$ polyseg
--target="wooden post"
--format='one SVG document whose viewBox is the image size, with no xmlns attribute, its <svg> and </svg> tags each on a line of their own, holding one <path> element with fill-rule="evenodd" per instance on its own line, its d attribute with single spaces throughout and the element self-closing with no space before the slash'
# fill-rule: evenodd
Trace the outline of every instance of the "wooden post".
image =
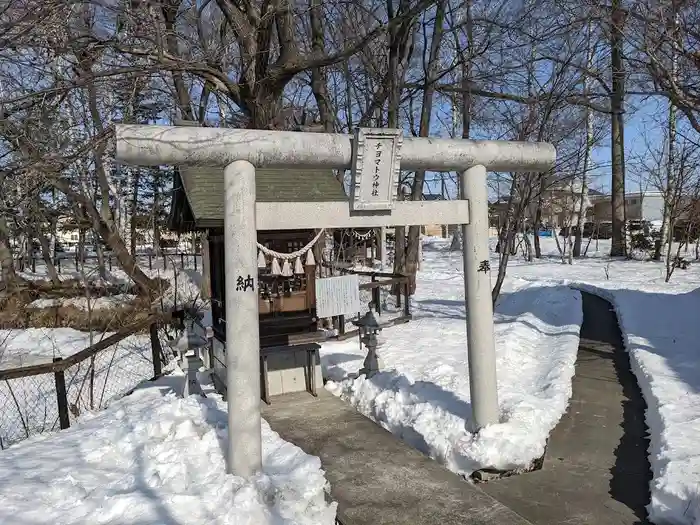
<svg viewBox="0 0 700 525">
<path fill-rule="evenodd" d="M 152 270 L 152 255 L 149 254 L 148 257 L 149 266 L 149 270 Z"/>
<path fill-rule="evenodd" d="M 344 335 L 346 331 L 345 328 L 345 317 L 344 315 L 340 315 L 339 317 L 338 315 L 338 329 L 339 335 Z"/>
<path fill-rule="evenodd" d="M 109 270 L 112 271 L 112 258 L 110 254 L 108 257 L 108 260 Z"/>
<path fill-rule="evenodd" d="M 32 264 L 32 272 L 35 273 L 36 273 L 36 257 L 32 256 L 32 260 L 31 258 Z"/>
<path fill-rule="evenodd" d="M 184 261 L 184 254 L 182 253 L 180 255 L 181 263 L 181 267 L 183 270 L 185 266 Z"/>
<path fill-rule="evenodd" d="M 198 271 L 197 255 L 196 252 L 193 256 L 194 260 L 194 268 L 195 272 Z"/>
<path fill-rule="evenodd" d="M 214 346 L 213 342 L 214 338 L 210 336 L 208 344 L 208 366 L 210 371 L 213 371 L 215 367 L 214 362 Z"/>
<path fill-rule="evenodd" d="M 410 312 L 410 280 L 407 278 L 405 282 L 404 289 L 405 293 L 404 302 L 404 315 L 407 317 L 411 315 Z"/>
<path fill-rule="evenodd" d="M 315 278 L 316 266 L 305 265 L 306 283 L 306 301 L 308 309 L 315 308 L 316 297 L 315 292 Z"/>
<path fill-rule="evenodd" d="M 66 429 L 70 427 L 69 411 L 68 406 L 67 392 L 65 380 L 64 369 L 59 370 L 54 372 L 57 402 L 59 418 L 60 429 Z M 62 357 L 55 357 L 53 360 L 54 364 L 62 361 Z"/>
<path fill-rule="evenodd" d="M 374 304 L 375 309 L 378 315 L 381 315 L 381 306 L 380 304 L 381 300 L 381 296 L 380 287 L 379 286 L 372 288 L 372 300 Z M 376 282 L 376 276 L 372 274 L 371 278 L 371 282 L 374 283 Z"/>
<path fill-rule="evenodd" d="M 162 351 L 159 338 L 158 339 L 157 324 L 158 323 L 154 322 L 149 326 L 153 366 L 154 373 L 153 380 L 157 379 L 162 376 L 162 364 L 161 359 Z"/>
</svg>

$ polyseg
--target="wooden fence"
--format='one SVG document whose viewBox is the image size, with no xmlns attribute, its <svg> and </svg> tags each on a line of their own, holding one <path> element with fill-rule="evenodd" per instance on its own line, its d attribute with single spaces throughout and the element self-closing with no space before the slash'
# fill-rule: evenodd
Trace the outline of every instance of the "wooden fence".
<svg viewBox="0 0 700 525">
<path fill-rule="evenodd" d="M 153 269 L 154 262 L 162 259 L 164 268 L 167 268 L 169 259 L 171 265 L 179 260 L 181 269 L 191 267 L 197 272 L 201 264 L 201 254 L 193 253 L 177 253 L 165 253 L 160 255 L 150 254 L 137 254 L 136 258 L 138 262 L 144 266 L 148 265 L 149 270 Z M 97 254 L 87 254 L 80 258 L 77 253 L 69 252 L 58 252 L 53 259 L 53 264 L 59 274 L 68 269 L 72 266 L 77 272 L 82 264 L 92 261 L 97 262 L 98 258 Z M 25 267 L 30 268 L 33 273 L 36 273 L 37 262 L 43 263 L 43 258 L 34 256 L 24 258 Z M 107 268 L 111 271 L 116 258 L 113 254 L 105 254 L 104 258 Z"/>
<path fill-rule="evenodd" d="M 409 277 L 399 274 L 384 272 L 364 271 L 335 266 L 331 267 L 331 269 L 342 274 L 353 274 L 370 280 L 359 284 L 361 295 L 369 295 L 367 303 L 372 302 L 378 314 L 385 314 L 387 320 L 380 320 L 382 327 L 391 326 L 408 322 L 412 317 L 410 306 L 410 282 Z M 357 335 L 358 328 L 347 329 L 345 316 L 340 316 L 334 322 L 338 332 L 338 339 L 346 339 Z M 385 311 L 385 306 L 389 297 L 394 299 L 393 311 Z M 392 293 L 397 287 L 400 292 L 397 296 Z"/>
<path fill-rule="evenodd" d="M 161 377 L 165 355 L 158 334 L 158 326 L 170 320 L 171 313 L 154 313 L 147 318 L 118 329 L 115 333 L 80 351 L 65 358 L 55 357 L 52 362 L 8 369 L 0 369 L 0 448 L 41 432 L 69 428 L 72 414 L 76 418 L 82 409 L 93 409 L 100 408 L 115 395 L 124 394 L 138 385 L 141 381 Z M 150 356 L 142 354 L 141 347 L 121 349 L 121 355 L 117 356 L 117 345 L 127 338 L 145 330 L 149 330 Z M 96 385 L 102 388 L 99 399 L 95 399 Z M 149 358 L 151 366 L 144 366 Z M 86 380 L 90 386 L 84 390 Z M 114 347 L 114 352 L 104 352 Z M 87 367 L 81 366 L 88 361 Z"/>
</svg>

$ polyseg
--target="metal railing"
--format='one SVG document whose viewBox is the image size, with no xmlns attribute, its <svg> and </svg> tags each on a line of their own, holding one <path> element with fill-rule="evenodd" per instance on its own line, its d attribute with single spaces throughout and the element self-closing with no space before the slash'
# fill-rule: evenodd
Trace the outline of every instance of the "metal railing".
<svg viewBox="0 0 700 525">
<path fill-rule="evenodd" d="M 163 267 L 166 268 L 180 261 L 180 268 L 191 268 L 198 271 L 201 266 L 201 254 L 197 253 L 177 252 L 178 253 L 164 253 L 160 255 L 152 254 L 137 254 L 136 258 L 137 262 L 145 268 L 147 264 L 149 270 L 153 269 L 155 263 L 162 259 Z M 97 254 L 86 254 L 81 257 L 75 252 L 59 252 L 53 256 L 52 262 L 54 266 L 59 274 L 69 270 L 72 267 L 75 271 L 79 271 L 81 265 L 93 261 L 97 264 L 98 258 Z M 24 268 L 30 268 L 33 273 L 36 273 L 37 263 L 44 263 L 43 257 L 34 256 L 23 258 Z M 105 266 L 111 271 L 116 260 L 116 256 L 111 253 L 104 253 Z"/>
<path fill-rule="evenodd" d="M 159 339 L 158 325 L 169 319 L 169 314 L 154 313 L 147 318 L 118 329 L 115 333 L 76 353 L 64 358 L 54 357 L 51 362 L 0 370 L 0 449 L 34 435 L 55 430 L 68 428 L 73 420 L 86 411 L 104 408 L 110 400 L 128 393 L 145 380 L 156 378 L 162 375 L 162 365 L 169 360 Z M 148 335 L 140 333 L 149 329 Z M 132 336 L 137 340 L 126 340 Z"/>
</svg>

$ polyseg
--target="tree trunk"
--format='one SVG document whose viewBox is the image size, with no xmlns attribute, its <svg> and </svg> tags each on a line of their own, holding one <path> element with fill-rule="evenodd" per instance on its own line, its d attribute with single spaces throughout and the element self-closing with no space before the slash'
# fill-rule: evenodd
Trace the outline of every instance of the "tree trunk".
<svg viewBox="0 0 700 525">
<path fill-rule="evenodd" d="M 71 200 L 84 207 L 88 216 L 92 221 L 94 229 L 101 237 L 113 252 L 122 269 L 136 284 L 143 293 L 149 295 L 157 291 L 157 281 L 148 277 L 138 266 L 136 260 L 129 252 L 123 239 L 115 229 L 112 222 L 105 219 L 90 200 L 82 194 L 71 189 L 67 181 L 60 179 L 56 179 L 51 181 L 56 188 L 61 191 Z"/>
<path fill-rule="evenodd" d="M 0 214 L 0 276 L 2 283 L 2 287 L 9 289 L 16 283 L 17 277 L 14 268 L 14 263 L 12 253 L 10 249 L 7 223 L 4 217 Z"/>
<path fill-rule="evenodd" d="M 95 146 L 93 153 L 94 169 L 100 192 L 100 211 L 90 198 L 80 193 L 73 191 L 69 183 L 62 179 L 51 179 L 51 184 L 66 195 L 76 206 L 83 206 L 87 217 L 93 225 L 93 231 L 99 235 L 115 254 L 119 263 L 124 271 L 137 285 L 143 293 L 150 294 L 156 290 L 156 281 L 149 278 L 138 268 L 135 260 L 129 253 L 115 221 L 110 205 L 110 184 L 104 162 L 104 156 L 108 142 L 104 141 Z M 97 57 L 86 48 L 76 50 L 76 57 L 80 63 L 76 69 L 79 77 L 86 79 L 86 88 L 88 96 L 88 107 L 95 130 L 99 133 L 104 133 L 105 127 L 99 108 L 97 91 L 92 75 L 92 69 Z M 103 266 L 100 273 L 107 273 Z"/>
<path fill-rule="evenodd" d="M 16 269 L 20 271 L 24 271 L 25 265 L 25 257 L 28 255 L 26 251 L 26 234 L 22 233 L 16 241 L 17 251 L 16 256 L 13 260 L 13 265 L 16 261 Z M 9 235 L 7 245 L 9 249 L 9 240 Z"/>
<path fill-rule="evenodd" d="M 554 231 L 553 234 L 557 248 L 561 257 L 562 264 L 566 263 L 566 246 L 565 244 L 563 248 L 559 240 L 558 232 Z"/>
<path fill-rule="evenodd" d="M 662 223 L 658 239 L 656 239 L 653 260 L 660 260 L 664 245 L 672 241 L 670 222 L 671 208 L 669 201 L 675 193 L 674 188 L 674 160 L 676 133 L 676 109 L 672 102 L 669 107 L 668 138 L 668 156 L 666 160 L 666 182 L 661 184 L 662 193 L 664 201 L 663 206 L 663 210 Z"/>
<path fill-rule="evenodd" d="M 671 243 L 673 236 L 668 234 L 671 230 L 670 225 L 670 211 L 669 200 L 671 196 L 675 195 L 674 181 L 675 175 L 674 169 L 675 157 L 675 147 L 677 127 L 677 118 L 676 107 L 672 101 L 669 104 L 668 131 L 668 154 L 666 166 L 666 179 L 665 184 L 661 183 L 662 194 L 664 199 L 663 208 L 663 213 L 661 229 L 659 236 L 655 243 L 655 248 L 653 256 L 653 260 L 660 260 L 663 248 L 667 243 Z M 671 82 L 675 83 L 676 79 L 677 61 L 675 51 L 675 42 L 677 39 L 677 16 L 675 12 L 676 3 L 672 1 L 671 5 L 674 10 L 672 17 L 671 29 L 674 43 L 671 47 L 671 63 L 670 72 Z"/>
<path fill-rule="evenodd" d="M 419 127 L 419 137 L 428 137 L 430 133 L 430 122 L 432 115 L 432 111 L 434 95 L 434 81 L 441 43 L 443 35 L 443 26 L 445 11 L 445 5 L 444 0 L 439 0 L 436 6 L 436 10 L 429 53 L 426 64 L 424 56 L 425 83 L 423 87 L 423 95 Z M 415 294 L 416 276 L 420 263 L 420 241 L 421 225 L 413 225 L 409 227 L 406 251 L 406 263 L 405 267 L 406 273 L 409 277 L 409 285 L 410 294 Z M 425 179 L 425 171 L 416 172 L 411 196 L 414 201 L 422 199 Z"/>
<path fill-rule="evenodd" d="M 529 235 L 528 233 L 525 233 L 523 237 L 523 241 L 525 248 L 525 254 L 526 260 L 531 263 L 533 259 L 533 255 L 532 244 L 530 240 Z"/>
<path fill-rule="evenodd" d="M 37 230 L 35 232 L 35 236 L 39 241 L 41 249 L 42 257 L 46 266 L 49 277 L 54 285 L 60 285 L 60 279 L 57 271 L 55 267 L 51 256 L 49 242 L 47 238 L 44 234 Z"/>
<path fill-rule="evenodd" d="M 539 185 L 538 198 L 535 215 L 534 222 L 534 239 L 535 257 L 539 259 L 542 257 L 540 237 L 539 236 L 539 228 L 542 221 L 543 190 L 544 189 L 543 180 L 544 175 L 539 178 Z"/>
<path fill-rule="evenodd" d="M 576 228 L 575 237 L 573 248 L 573 257 L 581 257 L 582 235 L 585 222 L 585 218 L 587 211 L 587 173 L 590 154 L 590 150 L 587 144 L 587 148 L 584 154 L 583 173 L 581 183 L 581 189 L 579 193 L 579 210 Z"/>
<path fill-rule="evenodd" d="M 104 250 L 102 245 L 99 241 L 99 239 L 95 239 L 94 245 L 97 257 L 98 269 L 98 273 L 101 279 L 105 281 L 107 280 L 107 267 L 106 269 Z"/>
<path fill-rule="evenodd" d="M 412 53 L 412 45 L 413 21 L 407 21 L 392 27 L 389 31 L 389 61 L 387 74 L 388 96 L 387 128 L 398 128 L 402 86 L 405 77 L 406 65 Z M 406 230 L 404 226 L 395 226 L 395 233 L 394 273 L 404 275 L 406 274 Z M 400 299 L 401 289 L 400 285 L 395 285 L 393 292 L 397 299 L 397 305 Z M 402 200 L 403 196 L 401 184 L 399 184 L 397 198 Z M 399 15 L 405 5 L 403 1 L 399 4 Z M 391 8 L 390 18 L 394 18 L 395 14 Z"/>
<path fill-rule="evenodd" d="M 611 182 L 612 212 L 612 231 L 611 256 L 625 256 L 626 249 L 625 179 L 624 136 L 624 115 L 625 73 L 623 59 L 623 45 L 624 11 L 621 7 L 621 0 L 612 0 L 611 25 L 611 50 L 612 80 L 611 107 L 612 112 L 611 121 L 611 144 L 612 178 Z"/>
<path fill-rule="evenodd" d="M 512 225 L 519 219 L 520 211 L 516 212 L 515 205 L 515 199 L 517 186 L 518 174 L 513 174 L 510 187 L 506 217 L 499 236 L 499 266 L 496 281 L 492 289 L 492 300 L 494 307 L 500 293 L 506 274 L 508 262 L 511 252 L 510 248 L 515 235 L 516 230 Z"/>
<path fill-rule="evenodd" d="M 136 168 L 134 171 L 132 181 L 132 197 L 130 209 L 130 250 L 133 255 L 136 256 L 137 248 L 137 226 L 138 216 L 137 218 L 140 179 L 140 169 Z"/>
<path fill-rule="evenodd" d="M 78 244 L 76 248 L 76 257 L 81 263 L 85 261 L 86 257 L 86 245 L 85 247 L 86 229 L 81 224 L 78 229 Z"/>
<path fill-rule="evenodd" d="M 591 153 L 594 141 L 593 116 L 590 108 L 586 105 L 585 112 L 586 135 L 581 184 L 579 212 L 576 232 L 573 250 L 573 257 L 580 257 L 581 253 L 582 237 L 582 232 L 585 220 L 587 209 L 586 203 L 588 194 L 587 189 L 587 173 L 589 168 Z M 591 23 L 589 22 L 587 26 L 587 68 L 592 69 L 593 52 Z M 583 85 L 583 90 L 584 94 L 588 94 L 589 90 L 588 85 L 588 78 L 584 76 Z"/>
<path fill-rule="evenodd" d="M 160 255 L 160 241 L 161 243 L 160 230 L 161 204 L 160 188 L 161 180 L 161 173 L 159 168 L 155 168 L 153 175 L 154 176 L 153 183 L 153 248 L 157 256 Z"/>
<path fill-rule="evenodd" d="M 324 68 L 318 67 L 314 67 L 311 71 L 311 85 L 319 113 L 319 118 L 326 133 L 334 133 L 335 121 L 334 115 L 331 109 L 331 102 L 327 86 L 327 80 Z M 324 33 L 322 19 L 321 0 L 309 0 L 309 14 L 311 29 L 311 38 L 312 50 L 317 56 L 321 56 L 325 54 L 324 45 Z"/>
<path fill-rule="evenodd" d="M 675 267 L 676 258 L 680 255 L 681 245 L 679 244 L 676 255 L 676 257 L 672 257 L 672 242 L 668 242 L 666 246 L 666 269 L 665 282 L 669 282 L 674 271 Z M 672 217 L 669 221 L 668 229 L 673 232 L 674 226 L 674 222 Z"/>
<path fill-rule="evenodd" d="M 175 27 L 181 3 L 181 0 L 166 0 L 161 5 L 161 11 L 163 15 L 166 36 L 165 42 L 168 52 L 174 56 L 180 56 L 177 32 Z M 176 101 L 180 114 L 181 118 L 188 121 L 195 121 L 195 116 L 191 104 L 191 100 L 188 89 L 181 72 L 176 70 L 172 70 L 171 75 L 175 89 Z"/>
<path fill-rule="evenodd" d="M 34 241 L 33 236 L 28 226 L 22 230 L 24 230 L 23 241 L 21 245 L 21 249 L 17 255 L 18 265 L 20 271 L 24 271 L 25 260 L 27 260 L 34 255 Z"/>
</svg>

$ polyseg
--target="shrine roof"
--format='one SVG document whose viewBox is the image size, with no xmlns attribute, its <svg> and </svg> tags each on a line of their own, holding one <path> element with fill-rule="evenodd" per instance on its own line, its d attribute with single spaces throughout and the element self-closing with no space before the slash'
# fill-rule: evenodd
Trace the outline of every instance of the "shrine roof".
<svg viewBox="0 0 700 525">
<path fill-rule="evenodd" d="M 170 223 L 171 229 L 182 231 L 223 227 L 224 207 L 224 195 L 223 170 L 219 168 L 199 167 L 179 167 L 174 181 Z M 331 170 L 321 169 L 268 168 L 256 170 L 256 199 L 260 202 L 296 202 L 347 201 L 348 197 Z"/>
</svg>

